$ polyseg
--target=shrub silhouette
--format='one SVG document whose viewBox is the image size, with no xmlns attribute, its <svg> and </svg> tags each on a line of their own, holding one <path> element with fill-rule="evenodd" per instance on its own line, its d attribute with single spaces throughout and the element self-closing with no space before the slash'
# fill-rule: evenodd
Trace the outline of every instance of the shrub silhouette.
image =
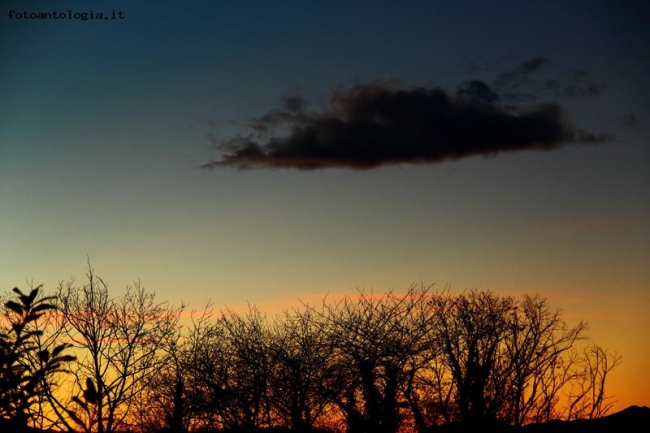
<svg viewBox="0 0 650 433">
<path fill-rule="evenodd" d="M 39 339 L 45 332 L 37 326 L 40 318 L 49 311 L 56 309 L 51 302 L 52 297 L 39 297 L 40 286 L 25 294 L 17 288 L 12 289 L 16 298 L 5 302 L 2 314 L 3 323 L 0 329 L 0 419 L 9 420 L 14 430 L 25 430 L 29 417 L 29 411 L 36 401 L 45 394 L 44 382 L 54 374 L 62 371 L 65 364 L 76 358 L 63 352 L 70 346 L 64 343 L 44 348 Z"/>
</svg>

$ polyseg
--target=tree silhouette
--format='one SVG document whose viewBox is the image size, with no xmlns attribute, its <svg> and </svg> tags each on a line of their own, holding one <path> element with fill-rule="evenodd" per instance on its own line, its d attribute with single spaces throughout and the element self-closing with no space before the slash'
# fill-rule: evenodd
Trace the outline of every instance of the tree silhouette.
<svg viewBox="0 0 650 433">
<path fill-rule="evenodd" d="M 152 379 L 167 363 L 169 346 L 176 338 L 180 313 L 184 307 L 172 307 L 155 302 L 155 295 L 146 291 L 139 283 L 127 288 L 121 296 L 116 298 L 110 296 L 106 283 L 94 273 L 92 267 L 88 265 L 87 282 L 78 288 L 73 281 L 61 285 L 57 291 L 56 302 L 61 313 L 58 325 L 65 337 L 74 344 L 79 355 L 71 370 L 74 386 L 72 394 L 67 398 L 51 394 L 53 406 L 68 429 L 78 428 L 87 433 L 112 433 L 128 425 L 131 405 Z"/>
<path fill-rule="evenodd" d="M 431 322 L 424 313 L 429 294 L 428 288 L 420 289 L 413 287 L 405 294 L 386 293 L 379 296 L 361 291 L 357 298 L 347 297 L 336 303 L 324 303 L 321 310 L 313 310 L 330 340 L 333 350 L 326 379 L 326 393 L 345 415 L 350 432 L 365 432 L 392 433 L 397 431 L 402 423 L 404 414 L 402 408 L 405 404 L 406 394 L 413 396 L 413 390 L 409 388 L 409 381 L 423 365 L 424 357 L 431 354 Z"/>
<path fill-rule="evenodd" d="M 436 299 L 434 335 L 437 344 L 441 351 L 441 356 L 453 379 L 455 400 L 458 421 L 472 425 L 495 420 L 499 394 L 488 391 L 498 387 L 499 377 L 495 369 L 500 357 L 499 349 L 506 336 L 506 317 L 513 304 L 513 299 L 509 297 L 500 298 L 489 292 L 472 291 L 458 296 L 443 296 Z"/>
<path fill-rule="evenodd" d="M 332 352 L 330 342 L 320 323 L 314 319 L 314 314 L 311 309 L 307 308 L 288 312 L 277 318 L 270 332 L 269 351 L 272 369 L 268 388 L 268 397 L 273 411 L 287 427 L 301 431 L 312 429 L 326 413 L 329 401 L 323 392 L 323 386 L 327 364 Z"/>
<path fill-rule="evenodd" d="M 17 288 L 13 289 L 16 299 L 11 299 L 5 302 L 0 321 L 0 379 L 0 419 L 11 420 L 16 431 L 27 426 L 29 421 L 35 422 L 34 405 L 43 399 L 47 391 L 46 384 L 56 373 L 64 371 L 65 365 L 74 360 L 74 356 L 64 353 L 71 345 L 65 343 L 55 344 L 44 344 L 40 338 L 45 332 L 38 327 L 38 322 L 48 312 L 54 310 L 53 297 L 39 297 L 41 285 L 25 294 Z"/>
<path fill-rule="evenodd" d="M 570 326 L 562 319 L 562 310 L 551 308 L 545 297 L 526 295 L 519 299 L 477 289 L 457 294 L 433 291 L 432 286 L 412 286 L 404 293 L 359 291 L 354 295 L 286 311 L 269 319 L 252 305 L 244 314 L 225 309 L 214 315 L 211 304 L 186 328 L 180 328 L 180 314 L 183 308 L 155 302 L 155 296 L 137 283 L 118 297 L 109 295 L 108 286 L 89 265 L 85 284 L 61 283 L 55 296 L 41 297 L 39 287 L 26 294 L 14 288 L 14 299 L 6 300 L 0 315 L 0 427 L 9 419 L 14 431 L 31 426 L 89 433 L 115 433 L 128 430 L 138 433 L 277 430 L 306 432 L 324 428 L 337 432 L 366 433 L 429 432 L 448 424 L 463 430 L 503 426 L 519 427 L 556 419 L 601 418 L 613 406 L 605 388 L 610 373 L 622 360 L 586 337 L 586 322 Z"/>
<path fill-rule="evenodd" d="M 160 370 L 147 384 L 135 399 L 131 412 L 132 424 L 140 432 L 147 433 L 163 431 L 167 433 L 183 433 L 188 431 L 193 415 L 191 401 L 188 397 L 188 372 L 189 366 L 184 363 L 184 344 L 179 333 L 178 338 L 169 345 L 167 358 L 167 363 Z"/>
<path fill-rule="evenodd" d="M 499 422 L 515 426 L 558 418 L 570 419 L 580 416 L 606 413 L 605 380 L 609 372 L 621 362 L 619 357 L 591 344 L 580 351 L 579 344 L 588 341 L 585 335 L 587 324 L 581 321 L 574 327 L 569 326 L 561 319 L 561 310 L 551 310 L 545 298 L 538 296 L 524 296 L 521 302 L 510 296 L 499 296 L 491 292 L 475 290 L 457 295 L 442 294 L 432 296 L 434 333 L 439 355 L 433 357 L 429 368 L 418 378 L 423 396 L 413 413 L 426 413 L 430 424 L 456 422 L 473 426 Z"/>
<path fill-rule="evenodd" d="M 189 345 L 186 353 L 188 357 L 187 364 L 191 366 L 189 381 L 193 389 L 189 394 L 192 401 L 191 405 L 199 410 L 202 418 L 199 424 L 213 428 L 257 428 L 271 425 L 268 394 L 268 386 L 271 369 L 270 359 L 268 351 L 270 339 L 264 316 L 252 306 L 245 316 L 229 310 L 223 311 L 215 321 L 211 323 L 206 316 L 196 322 L 189 338 Z"/>
</svg>

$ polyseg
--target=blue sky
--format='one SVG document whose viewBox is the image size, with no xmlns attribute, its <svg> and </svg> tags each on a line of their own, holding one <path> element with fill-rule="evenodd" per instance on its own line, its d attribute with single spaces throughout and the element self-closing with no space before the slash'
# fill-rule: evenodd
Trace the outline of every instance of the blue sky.
<svg viewBox="0 0 650 433">
<path fill-rule="evenodd" d="M 0 35 L 0 213 L 0 281 L 3 291 L 32 282 L 54 289 L 60 280 L 83 279 L 87 257 L 116 293 L 136 279 L 170 303 L 184 301 L 199 309 L 210 299 L 218 305 L 239 305 L 249 302 L 271 309 L 330 293 L 349 293 L 359 288 L 400 290 L 419 282 L 460 290 L 478 287 L 506 293 L 543 293 L 570 318 L 589 320 L 595 340 L 624 356 L 613 390 L 623 404 L 650 404 L 644 360 L 648 359 L 650 291 L 649 113 L 650 8 L 642 1 L 515 2 L 443 1 L 381 3 L 367 1 L 131 2 L 3 0 Z M 371 84 L 393 96 L 387 81 L 406 91 L 435 88 L 457 103 L 457 89 L 472 79 L 501 92 L 497 110 L 517 109 L 520 116 L 544 103 L 560 106 L 570 127 L 611 137 L 596 144 L 564 142 L 553 151 L 524 150 L 425 163 L 387 163 L 365 171 L 342 166 L 308 171 L 264 165 L 248 171 L 227 165 L 208 170 L 199 167 L 225 157 L 215 144 L 254 134 L 249 121 L 282 108 L 286 95 L 300 96 L 315 123 L 334 113 L 332 91 L 355 100 L 351 90 Z M 16 19 L 16 12 L 76 12 L 123 11 L 124 20 L 54 20 Z M 518 96 L 509 100 L 498 79 L 537 58 L 541 68 L 510 82 Z M 269 141 L 255 137 L 262 150 L 274 138 L 286 141 L 293 124 L 279 122 L 280 130 Z M 548 90 L 550 80 L 575 85 L 573 93 Z M 267 153 L 262 164 L 274 163 Z"/>
</svg>

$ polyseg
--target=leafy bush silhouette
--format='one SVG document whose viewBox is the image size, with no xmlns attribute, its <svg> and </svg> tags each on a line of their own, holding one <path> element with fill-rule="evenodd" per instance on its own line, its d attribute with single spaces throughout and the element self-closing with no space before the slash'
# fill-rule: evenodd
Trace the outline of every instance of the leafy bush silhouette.
<svg viewBox="0 0 650 433">
<path fill-rule="evenodd" d="M 37 326 L 40 318 L 56 307 L 51 302 L 53 297 L 39 297 L 40 286 L 25 294 L 17 288 L 12 289 L 16 298 L 6 301 L 2 313 L 2 327 L 0 327 L 0 419 L 11 422 L 13 431 L 20 429 L 25 430 L 30 416 L 30 409 L 40 397 L 45 395 L 44 381 L 55 373 L 63 371 L 66 363 L 76 358 L 63 352 L 71 346 L 65 343 L 55 344 L 51 348 L 42 346 L 39 339 L 45 332 Z"/>
</svg>

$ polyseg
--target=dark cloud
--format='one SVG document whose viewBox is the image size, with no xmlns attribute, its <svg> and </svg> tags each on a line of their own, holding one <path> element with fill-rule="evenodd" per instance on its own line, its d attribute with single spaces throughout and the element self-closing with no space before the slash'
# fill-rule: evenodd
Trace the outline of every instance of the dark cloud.
<svg viewBox="0 0 650 433">
<path fill-rule="evenodd" d="M 262 116 L 252 118 L 248 121 L 248 125 L 254 130 L 258 132 L 265 133 L 275 126 L 282 124 L 292 124 L 299 123 L 306 120 L 304 112 L 305 101 L 300 96 L 292 96 L 288 97 L 283 97 L 282 102 L 280 107 L 271 110 Z"/>
<path fill-rule="evenodd" d="M 521 101 L 535 99 L 537 99 L 536 95 L 532 92 L 535 82 L 531 75 L 540 71 L 545 65 L 549 63 L 548 59 L 542 56 L 538 56 L 527 61 L 521 63 L 513 69 L 500 74 L 493 83 L 494 88 L 505 97 L 505 99 Z"/>
<path fill-rule="evenodd" d="M 533 102 L 553 98 L 570 98 L 592 96 L 599 96 L 605 88 L 604 84 L 595 81 L 588 70 L 579 68 L 558 72 L 548 71 L 548 66 L 552 63 L 545 57 L 539 56 L 521 63 L 513 69 L 499 74 L 492 84 L 495 91 L 501 96 L 502 100 L 517 103 Z"/>
<path fill-rule="evenodd" d="M 532 59 L 523 62 L 517 67 L 517 71 L 521 74 L 527 74 L 536 72 L 542 68 L 545 65 L 549 63 L 549 60 L 545 57 L 539 56 Z"/>
<path fill-rule="evenodd" d="M 204 164 L 202 168 L 233 167 L 241 169 L 262 168 L 288 168 L 307 170 L 335 167 L 357 169 L 369 169 L 385 165 L 408 163 L 416 164 L 435 163 L 477 155 L 492 156 L 502 152 L 530 150 L 553 150 L 571 143 L 595 143 L 607 140 L 606 136 L 592 134 L 572 126 L 558 103 L 538 104 L 532 107 L 499 105 L 499 93 L 482 81 L 474 80 L 462 84 L 454 95 L 438 87 L 411 87 L 385 82 L 378 82 L 356 86 L 346 91 L 335 92 L 324 110 L 308 111 L 304 100 L 297 96 L 285 97 L 280 105 L 260 117 L 251 119 L 249 134 L 214 143 L 222 155 L 221 159 Z M 540 69 L 546 61 L 541 59 L 524 63 L 517 69 L 521 75 Z"/>
<path fill-rule="evenodd" d="M 456 93 L 457 96 L 461 98 L 466 98 L 474 102 L 493 103 L 498 102 L 500 98 L 498 94 L 491 89 L 487 84 L 479 80 L 472 80 L 464 82 L 460 85 Z"/>
<path fill-rule="evenodd" d="M 605 88 L 604 84 L 595 82 L 591 77 L 589 71 L 582 69 L 575 69 L 565 72 L 554 79 L 550 79 L 546 81 L 546 90 L 551 91 L 554 97 L 563 97 L 568 98 L 586 96 L 599 96 Z"/>
</svg>

